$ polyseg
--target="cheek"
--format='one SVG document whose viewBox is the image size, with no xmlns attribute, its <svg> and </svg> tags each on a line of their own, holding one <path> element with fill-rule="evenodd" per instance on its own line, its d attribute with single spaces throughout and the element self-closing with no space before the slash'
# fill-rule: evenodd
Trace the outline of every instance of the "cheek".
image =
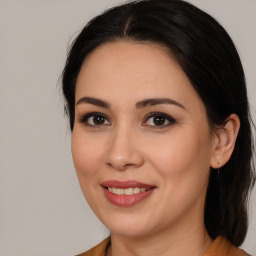
<svg viewBox="0 0 256 256">
<path fill-rule="evenodd" d="M 98 198 L 99 192 L 100 173 L 99 170 L 101 169 L 103 161 L 104 143 L 102 140 L 98 140 L 91 135 L 86 134 L 80 129 L 74 128 L 72 135 L 71 142 L 72 153 L 73 159 L 74 164 L 81 189 L 87 202 L 93 210 L 93 211 L 97 212 L 98 211 L 96 206 L 100 199 Z"/>
<path fill-rule="evenodd" d="M 151 164 L 158 173 L 159 186 L 161 188 L 158 193 L 161 193 L 162 202 L 158 207 L 161 218 L 169 219 L 168 215 L 173 216 L 174 219 L 179 216 L 184 212 L 189 212 L 197 203 L 200 204 L 200 209 L 203 209 L 206 191 L 208 185 L 209 173 L 209 154 L 210 150 L 208 136 L 203 137 L 199 137 L 196 132 L 189 131 L 181 134 L 175 132 L 175 136 L 170 136 L 170 139 L 154 142 L 154 150 L 149 151 Z"/>
<path fill-rule="evenodd" d="M 92 136 L 88 135 L 87 136 L 82 132 L 78 129 L 74 129 L 72 136 L 71 143 L 72 154 L 75 167 L 78 177 L 80 183 L 89 181 L 95 174 L 95 173 L 99 168 L 101 162 L 103 151 L 103 147 L 100 145 L 101 141 L 99 140 L 93 140 Z"/>
<path fill-rule="evenodd" d="M 154 145 L 154 149 L 149 150 L 148 158 L 150 159 L 151 163 L 161 176 L 168 179 L 169 177 L 174 183 L 185 179 L 194 180 L 190 178 L 194 176 L 200 177 L 203 173 L 205 178 L 208 174 L 210 159 L 210 153 L 211 147 L 209 142 L 210 138 L 208 131 L 203 131 L 199 133 L 197 130 L 190 130 L 182 129 L 182 132 L 169 135 L 168 138 L 164 137 L 160 140 L 152 142 L 152 145 Z"/>
</svg>

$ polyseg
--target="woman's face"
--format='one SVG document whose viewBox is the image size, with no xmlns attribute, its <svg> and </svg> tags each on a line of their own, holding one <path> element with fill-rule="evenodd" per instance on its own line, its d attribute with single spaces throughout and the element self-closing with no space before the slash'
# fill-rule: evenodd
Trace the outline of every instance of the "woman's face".
<svg viewBox="0 0 256 256">
<path fill-rule="evenodd" d="M 90 206 L 98 217 L 110 230 L 114 234 L 137 237 L 148 235 L 165 230 L 173 230 L 177 227 L 186 229 L 195 227 L 203 223 L 205 197 L 209 178 L 209 169 L 212 161 L 214 136 L 210 131 L 204 105 L 191 85 L 189 80 L 174 60 L 160 46 L 119 41 L 105 44 L 99 47 L 88 56 L 82 66 L 77 81 L 75 97 L 76 102 L 74 128 L 72 136 L 72 154 L 79 181 L 84 195 Z"/>
</svg>

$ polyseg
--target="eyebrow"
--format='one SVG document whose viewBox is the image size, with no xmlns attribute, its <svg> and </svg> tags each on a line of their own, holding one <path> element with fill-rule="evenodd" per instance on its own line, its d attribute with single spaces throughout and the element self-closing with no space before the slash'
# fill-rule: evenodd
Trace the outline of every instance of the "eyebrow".
<svg viewBox="0 0 256 256">
<path fill-rule="evenodd" d="M 92 97 L 84 97 L 80 98 L 77 102 L 76 105 L 78 105 L 82 103 L 86 103 L 98 106 L 104 108 L 110 109 L 111 105 L 107 102 L 103 100 Z"/>
<path fill-rule="evenodd" d="M 172 99 L 168 98 L 149 98 L 151 99 L 147 99 L 137 102 L 135 105 L 136 109 L 140 109 L 145 107 L 147 106 L 151 106 L 163 104 L 169 104 L 177 106 L 183 109 L 186 109 L 183 105 L 176 101 Z M 79 99 L 76 104 L 77 105 L 84 103 L 95 105 L 100 107 L 109 109 L 111 108 L 111 104 L 103 100 L 97 98 L 91 97 L 83 97 Z"/>
<path fill-rule="evenodd" d="M 169 104 L 177 106 L 183 109 L 185 109 L 185 107 L 183 105 L 176 101 L 172 99 L 168 98 L 149 98 L 151 99 L 147 99 L 137 102 L 135 106 L 136 106 L 137 109 L 140 109 L 147 106 L 152 106 L 162 104 Z"/>
</svg>

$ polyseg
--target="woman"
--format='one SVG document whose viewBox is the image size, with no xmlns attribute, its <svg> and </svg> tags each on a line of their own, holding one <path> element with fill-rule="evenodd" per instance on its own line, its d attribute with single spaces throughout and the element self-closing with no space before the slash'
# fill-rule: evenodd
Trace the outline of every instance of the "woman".
<svg viewBox="0 0 256 256">
<path fill-rule="evenodd" d="M 244 240 L 247 230 L 247 196 L 253 184 L 254 170 L 252 160 L 253 145 L 250 125 L 251 121 L 249 110 L 243 69 L 237 52 L 231 39 L 222 27 L 210 16 L 187 2 L 176 0 L 144 0 L 130 2 L 107 11 L 89 22 L 76 39 L 71 48 L 63 74 L 63 90 L 72 133 L 72 151 L 74 163 L 83 194 L 95 214 L 110 230 L 111 236 L 89 251 L 80 255 L 176 255 L 233 255 L 248 255 L 238 248 Z"/>
</svg>

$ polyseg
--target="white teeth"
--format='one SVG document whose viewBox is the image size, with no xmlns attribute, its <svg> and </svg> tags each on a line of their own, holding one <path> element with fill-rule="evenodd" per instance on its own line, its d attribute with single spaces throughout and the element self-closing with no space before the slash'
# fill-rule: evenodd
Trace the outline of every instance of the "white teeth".
<svg viewBox="0 0 256 256">
<path fill-rule="evenodd" d="M 134 189 L 132 188 L 126 188 L 128 189 L 124 189 L 125 195 L 132 195 L 134 191 Z"/>
<path fill-rule="evenodd" d="M 141 192 L 145 192 L 146 190 L 146 188 L 139 188 L 137 187 L 133 188 L 119 189 L 121 188 L 108 187 L 108 191 L 109 191 L 114 194 L 119 195 L 130 195 L 137 194 Z"/>
<path fill-rule="evenodd" d="M 124 189 L 114 188 L 113 187 L 111 192 L 118 195 L 123 195 L 124 193 Z"/>
<path fill-rule="evenodd" d="M 136 194 L 140 193 L 141 191 L 141 189 L 136 187 L 136 188 L 133 189 L 133 193 Z"/>
</svg>

